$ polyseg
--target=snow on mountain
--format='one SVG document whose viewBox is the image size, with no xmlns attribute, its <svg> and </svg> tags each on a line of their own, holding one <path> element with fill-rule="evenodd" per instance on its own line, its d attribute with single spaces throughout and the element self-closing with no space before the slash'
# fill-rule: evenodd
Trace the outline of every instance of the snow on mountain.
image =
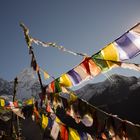
<svg viewBox="0 0 140 140">
<path fill-rule="evenodd" d="M 34 76 L 36 75 L 35 71 L 32 70 L 32 68 L 28 68 L 24 69 L 17 77 L 18 79 L 17 94 L 17 98 L 22 99 L 31 98 L 29 97 L 34 96 L 38 95 L 39 92 L 41 92 L 39 83 L 36 77 Z"/>
<path fill-rule="evenodd" d="M 81 98 L 87 101 L 91 104 L 100 108 L 105 111 L 109 113 L 116 114 L 122 118 L 125 119 L 129 120 L 136 123 L 140 123 L 140 117 L 139 119 L 140 113 L 140 112 L 135 110 L 139 110 L 140 102 L 139 103 L 140 95 L 140 78 L 132 77 L 127 77 L 120 75 L 112 75 L 106 80 L 102 82 L 94 84 L 88 84 L 76 91 L 77 95 Z"/>
<path fill-rule="evenodd" d="M 106 102 L 113 102 L 115 101 L 111 99 L 119 100 L 122 99 L 127 96 L 129 95 L 130 91 L 135 90 L 137 89 L 135 88 L 140 88 L 140 79 L 139 79 L 135 77 L 127 77 L 120 75 L 113 75 L 109 77 L 109 78 L 102 82 L 94 84 L 88 84 L 76 91 L 76 92 L 79 97 L 84 99 L 94 104 L 102 104 Z M 103 102 L 101 99 L 100 96 L 105 96 L 109 98 L 105 98 Z M 123 91 L 123 95 L 122 93 Z"/>
<path fill-rule="evenodd" d="M 27 68 L 25 69 L 21 72 L 21 73 L 17 75 L 18 81 L 16 97 L 18 99 L 22 99 L 20 100 L 24 99 L 29 98 L 33 96 L 37 96 L 39 92 L 41 92 L 39 83 L 36 77 L 35 78 L 36 73 L 31 69 L 33 68 Z M 5 80 L 1 79 L 0 80 L 0 95 L 6 98 L 6 97 L 8 94 L 10 98 L 11 96 L 9 95 L 13 95 L 13 91 L 14 81 L 9 82 Z"/>
<path fill-rule="evenodd" d="M 13 91 L 11 90 L 13 90 L 11 84 L 7 81 L 1 78 L 0 79 L 0 94 L 8 94 L 6 95 L 12 94 Z"/>
<path fill-rule="evenodd" d="M 13 92 L 13 86 L 7 81 L 1 78 L 0 79 L 0 96 L 3 98 L 10 100 L 12 100 L 12 96 L 11 96 Z"/>
</svg>

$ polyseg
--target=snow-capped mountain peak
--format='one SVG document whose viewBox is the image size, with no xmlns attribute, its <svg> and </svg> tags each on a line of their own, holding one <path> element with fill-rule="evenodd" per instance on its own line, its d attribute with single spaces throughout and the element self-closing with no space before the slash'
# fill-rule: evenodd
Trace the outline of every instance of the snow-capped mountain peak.
<svg viewBox="0 0 140 140">
<path fill-rule="evenodd" d="M 31 68 L 27 68 L 25 69 L 17 76 L 18 80 L 17 91 L 17 98 L 23 99 L 26 98 L 31 98 L 29 97 L 34 96 L 38 95 L 39 91 L 40 93 L 40 86 L 37 78 L 36 77 L 36 72 L 32 70 L 34 69 Z"/>
<path fill-rule="evenodd" d="M 22 82 L 26 82 L 34 80 L 36 80 L 35 73 L 36 75 L 35 70 L 34 72 L 32 68 L 26 68 L 17 76 L 18 80 L 18 81 Z"/>
<path fill-rule="evenodd" d="M 29 98 L 33 96 L 37 96 L 40 91 L 40 87 L 37 77 L 36 79 L 36 75 L 35 71 L 32 70 L 32 68 L 25 68 L 22 72 L 17 75 L 17 80 L 18 80 L 16 96 L 17 99 L 22 99 L 20 100 L 24 99 Z M 9 82 L 5 80 L 1 79 L 0 80 L 0 95 L 13 95 L 13 91 L 14 81 Z"/>
</svg>

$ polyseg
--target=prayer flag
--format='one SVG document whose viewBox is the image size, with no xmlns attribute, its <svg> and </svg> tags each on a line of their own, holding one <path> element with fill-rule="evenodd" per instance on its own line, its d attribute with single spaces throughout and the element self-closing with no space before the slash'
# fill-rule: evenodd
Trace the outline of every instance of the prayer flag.
<svg viewBox="0 0 140 140">
<path fill-rule="evenodd" d="M 33 105 L 34 101 L 32 97 L 31 99 L 26 100 L 25 103 L 27 105 Z"/>
<path fill-rule="evenodd" d="M 54 120 L 54 123 L 52 127 L 51 133 L 51 137 L 52 136 L 54 140 L 58 140 L 57 139 L 60 129 L 58 123 L 57 124 Z"/>
<path fill-rule="evenodd" d="M 42 115 L 42 128 L 45 129 L 47 127 L 48 123 L 48 117 L 46 117 L 43 113 Z"/>
<path fill-rule="evenodd" d="M 102 54 L 97 57 L 100 59 L 116 61 L 122 61 L 133 58 L 133 57 L 137 56 L 140 52 L 140 23 L 138 24 L 128 31 L 123 35 L 108 45 L 104 48 L 100 50 L 97 54 L 92 55 L 92 57 L 96 56 L 98 54 Z"/>
<path fill-rule="evenodd" d="M 69 128 L 69 140 L 80 140 L 80 137 L 78 133 L 75 129 L 71 128 Z"/>
<path fill-rule="evenodd" d="M 50 77 L 48 73 L 45 71 L 43 71 L 44 75 L 44 78 L 45 80 L 49 78 Z"/>
<path fill-rule="evenodd" d="M 68 131 L 64 125 L 60 125 L 60 136 L 61 140 L 68 140 Z"/>
<path fill-rule="evenodd" d="M 60 77 L 60 84 L 63 86 L 67 87 L 71 87 L 72 85 L 72 83 L 70 79 L 67 74 L 62 74 Z"/>
<path fill-rule="evenodd" d="M 0 99 L 0 106 L 3 107 L 5 106 L 5 100 L 4 99 Z"/>
</svg>

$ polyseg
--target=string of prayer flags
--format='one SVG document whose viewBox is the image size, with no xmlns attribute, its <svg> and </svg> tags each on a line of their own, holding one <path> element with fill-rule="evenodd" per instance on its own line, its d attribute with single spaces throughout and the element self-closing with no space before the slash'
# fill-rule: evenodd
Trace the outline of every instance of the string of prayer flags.
<svg viewBox="0 0 140 140">
<path fill-rule="evenodd" d="M 139 132 L 140 131 L 140 127 L 139 125 L 135 125 L 129 122 L 122 120 L 116 116 L 111 115 L 106 113 L 95 107 L 90 105 L 86 102 L 84 100 L 78 99 L 72 100 L 70 98 L 66 98 L 68 103 L 71 100 L 71 108 L 73 111 L 73 115 L 67 113 L 69 106 L 65 107 L 67 106 L 62 105 L 61 107 L 57 106 L 57 108 L 59 107 L 59 110 L 56 109 L 56 114 L 54 114 L 55 112 L 47 114 L 47 116 L 43 113 L 40 118 L 39 113 L 36 109 L 38 116 L 38 122 L 40 122 L 43 129 L 49 129 L 51 133 L 49 134 L 56 140 L 59 136 L 68 140 L 68 138 L 72 139 L 72 140 L 76 138 L 77 139 L 82 140 L 87 139 L 91 139 L 91 140 L 95 138 L 100 139 L 107 139 L 116 138 L 120 139 L 125 138 L 135 139 L 139 137 L 139 135 L 135 135 L 135 132 Z M 54 98 L 50 98 L 50 99 L 53 109 L 54 107 L 52 103 L 56 99 L 56 103 L 61 102 L 60 99 L 63 99 L 58 95 L 60 94 L 49 94 Z M 112 121 L 109 120 L 113 118 L 114 122 L 112 125 Z M 79 114 L 79 121 L 77 122 L 77 118 Z M 21 115 L 19 110 L 18 109 L 15 111 L 19 111 L 19 116 Z M 59 96 L 59 98 L 55 98 L 55 96 Z M 64 133 L 62 135 L 62 132 L 66 132 Z M 70 94 L 66 94 L 64 95 L 68 95 Z M 41 121 L 39 121 L 39 119 L 41 119 Z"/>
<path fill-rule="evenodd" d="M 140 51 L 140 23 L 139 23 L 131 29 L 119 38 L 117 39 L 112 43 L 111 43 L 97 53 L 91 56 L 91 58 L 85 58 L 85 60 L 75 68 L 69 71 L 65 74 L 65 77 L 63 76 L 64 75 L 60 76 L 61 82 L 64 86 L 69 87 L 77 85 L 85 80 L 90 78 L 92 76 L 96 76 L 101 73 L 99 72 L 104 72 L 109 70 L 112 68 L 120 66 L 122 68 L 128 68 L 139 71 L 139 65 L 137 64 L 120 62 L 127 59 L 130 59 L 138 55 Z M 65 85 L 63 83 L 64 80 L 67 81 Z M 67 76 L 67 79 L 65 78 Z M 71 84 L 72 82 L 72 86 Z"/>
<path fill-rule="evenodd" d="M 109 139 L 114 138 L 119 139 L 128 138 L 132 139 L 136 139 L 140 136 L 134 134 L 140 132 L 140 126 L 127 121 L 121 119 L 114 115 L 109 114 L 89 104 L 83 100 L 79 99 L 78 99 L 72 103 L 71 106 L 72 106 L 71 109 L 73 109 L 73 113 L 72 117 L 71 114 L 67 114 L 66 111 L 69 107 L 69 106 L 62 108 L 64 107 L 57 106 L 56 113 L 57 117 L 59 117 L 60 121 L 67 127 L 69 131 L 68 130 L 69 139 L 75 140 L 74 139 L 74 138 L 79 139 L 81 139 L 80 140 L 88 137 L 88 139 Z M 75 114 L 79 114 L 80 119 L 79 122 L 76 122 L 77 118 L 77 115 Z M 59 128 L 62 128 L 60 126 L 59 124 Z M 61 129 L 60 130 L 60 135 L 61 133 Z M 54 98 L 50 99 L 53 100 L 53 99 Z M 60 98 L 57 99 L 60 100 Z M 66 98 L 68 99 L 67 101 L 70 99 Z"/>
<path fill-rule="evenodd" d="M 32 98 L 28 99 L 24 101 L 23 102 L 19 100 L 15 100 L 14 102 L 6 100 L 7 99 L 0 98 L 0 107 L 4 107 L 8 109 L 21 108 L 24 106 L 33 105 L 34 103 L 34 99 Z"/>
<path fill-rule="evenodd" d="M 71 51 L 67 49 L 62 46 L 58 46 L 56 43 L 50 42 L 43 42 L 30 36 L 29 33 L 29 29 L 22 23 L 20 23 L 20 25 L 22 28 L 24 33 L 25 39 L 29 48 L 30 48 L 33 42 L 34 44 L 39 45 L 45 47 L 53 47 L 58 49 L 64 52 L 66 52 L 72 54 L 76 56 L 87 56 L 87 55 L 82 53 L 76 52 Z"/>
<path fill-rule="evenodd" d="M 22 23 L 20 23 L 21 28 L 22 27 L 24 34 L 25 39 L 27 43 L 28 47 L 31 47 L 31 43 L 32 43 L 31 39 L 29 35 L 29 29 Z"/>
<path fill-rule="evenodd" d="M 46 87 L 46 91 L 57 92 L 61 92 L 62 90 L 62 86 L 65 87 L 70 87 L 78 85 L 84 81 L 96 76 L 102 72 L 106 72 L 112 68 L 120 66 L 120 67 L 125 68 L 129 68 L 137 70 L 139 70 L 138 65 L 136 64 L 129 64 L 129 65 L 121 61 L 127 60 L 125 59 L 130 59 L 136 56 L 140 53 L 140 23 L 139 23 L 133 27 L 125 33 L 120 37 L 105 47 L 95 54 L 94 53 L 91 57 L 87 57 L 87 55 L 80 53 L 76 53 L 68 50 L 62 46 L 58 46 L 56 43 L 48 42 L 43 42 L 30 36 L 29 35 L 29 30 L 24 24 L 20 24 L 23 29 L 26 41 L 27 41 L 28 46 L 31 46 L 32 43 L 43 46 L 44 47 L 52 47 L 57 48 L 60 50 L 71 53 L 75 55 L 80 55 L 85 57 L 85 59 L 77 66 L 66 73 L 61 75 L 60 77 L 56 79 L 50 84 Z M 32 59 L 31 64 L 35 71 L 39 68 L 34 58 L 33 52 L 32 54 Z M 48 78 L 48 74 L 44 73 L 44 77 Z M 119 62 L 119 66 L 118 63 L 115 62 Z"/>
<path fill-rule="evenodd" d="M 140 52 L 140 23 L 139 23 L 133 27 L 120 37 L 113 42 L 108 45 L 104 48 L 99 51 L 99 52 L 95 54 L 96 56 L 96 58 L 100 59 L 116 61 L 122 61 L 127 60 L 133 58 L 139 54 Z M 91 57 L 94 57 L 94 53 L 93 56 Z"/>
<path fill-rule="evenodd" d="M 67 49 L 62 46 L 59 46 L 55 44 L 57 43 L 48 42 L 50 43 L 46 42 L 43 42 L 37 39 L 31 37 L 31 39 L 30 39 L 32 43 L 36 43 L 34 44 L 39 45 L 45 47 L 53 47 L 58 49 L 64 52 L 66 52 L 74 55 L 76 56 L 80 55 L 78 56 L 88 56 L 86 54 L 74 52 Z"/>
<path fill-rule="evenodd" d="M 101 71 L 101 69 L 95 64 L 91 58 L 85 58 L 80 64 L 71 70 L 64 74 L 63 74 L 59 77 L 60 81 L 60 85 L 64 86 L 65 87 L 71 87 L 77 85 L 82 82 L 94 76 L 98 75 Z"/>
<path fill-rule="evenodd" d="M 46 92 L 54 93 L 58 92 L 62 92 L 62 89 L 70 88 L 74 86 L 76 86 L 83 82 L 100 74 L 101 73 L 105 72 L 112 69 L 113 68 L 119 68 L 117 67 L 131 69 L 133 70 L 140 71 L 140 66 L 139 64 L 124 62 L 115 61 L 100 59 L 97 58 L 95 54 L 92 58 L 88 58 L 83 61 L 77 66 L 71 70 L 66 73 L 63 74 L 58 78 L 54 80 L 49 84 L 46 87 Z"/>
</svg>

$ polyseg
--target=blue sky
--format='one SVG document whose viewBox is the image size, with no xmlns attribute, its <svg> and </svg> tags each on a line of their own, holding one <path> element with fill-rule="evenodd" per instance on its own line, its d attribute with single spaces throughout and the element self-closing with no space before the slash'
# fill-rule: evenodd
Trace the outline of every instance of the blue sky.
<svg viewBox="0 0 140 140">
<path fill-rule="evenodd" d="M 34 37 L 47 42 L 55 42 L 60 45 L 64 46 L 66 48 L 78 52 L 82 52 L 91 55 L 95 53 L 109 43 L 116 39 L 135 24 L 140 21 L 140 0 L 119 0 L 115 1 L 111 0 L 106 1 L 100 0 L 26 0 L 22 1 L 16 0 L 1 0 L 0 3 L 0 70 L 0 77 L 1 77 L 7 80 L 12 80 L 25 68 L 30 66 L 30 58 L 28 54 L 28 50 L 25 42 L 22 30 L 19 25 L 20 21 L 24 22 L 26 26 L 28 26 L 30 30 L 30 34 Z M 57 77 L 61 74 L 68 71 L 81 62 L 82 58 L 77 56 L 74 56 L 70 54 L 64 53 L 54 48 L 44 48 L 34 45 L 34 50 L 38 63 L 42 68 L 46 70 L 55 77 Z M 119 74 L 139 76 L 139 73 L 134 71 L 128 70 L 116 69 L 109 72 L 109 74 L 117 73 Z M 97 76 L 92 82 L 96 82 L 101 81 L 106 78 L 104 75 Z M 130 62 L 140 63 L 140 56 L 137 57 Z"/>
</svg>

